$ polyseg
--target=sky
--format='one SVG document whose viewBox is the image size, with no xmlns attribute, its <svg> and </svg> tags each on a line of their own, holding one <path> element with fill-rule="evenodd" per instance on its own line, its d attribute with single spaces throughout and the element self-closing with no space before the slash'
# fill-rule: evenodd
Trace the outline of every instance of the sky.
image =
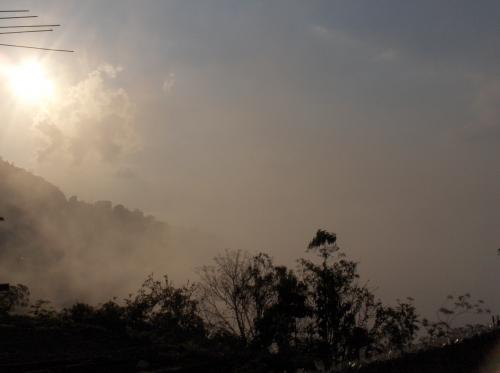
<svg viewBox="0 0 500 373">
<path fill-rule="evenodd" d="M 172 225 L 208 238 L 206 257 L 214 255 L 215 247 L 269 252 L 279 262 L 293 266 L 319 227 L 338 233 L 340 245 L 350 258 L 360 262 L 360 273 L 385 300 L 413 296 L 424 310 L 436 309 L 447 295 L 469 292 L 500 312 L 497 286 L 500 279 L 499 235 L 500 217 L 500 3 L 493 1 L 274 1 L 126 1 L 2 1 L 2 8 L 25 8 L 40 16 L 37 21 L 63 24 L 53 33 L 34 35 L 2 35 L 1 42 L 74 49 L 75 54 L 52 53 L 0 48 L 0 66 L 16 66 L 26 59 L 40 60 L 55 90 L 54 97 L 48 102 L 25 103 L 12 93 L 7 72 L 1 76 L 0 156 L 57 184 L 67 196 L 75 195 L 86 201 L 109 200 L 142 210 Z M 200 260 L 194 256 L 192 265 L 185 268 L 187 278 Z M 174 250 L 187 250 L 180 242 Z"/>
</svg>

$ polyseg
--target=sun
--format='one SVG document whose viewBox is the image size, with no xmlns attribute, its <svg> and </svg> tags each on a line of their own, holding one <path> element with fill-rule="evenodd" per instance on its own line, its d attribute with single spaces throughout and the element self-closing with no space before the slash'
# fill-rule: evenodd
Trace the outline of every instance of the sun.
<svg viewBox="0 0 500 373">
<path fill-rule="evenodd" d="M 33 60 L 27 60 L 16 66 L 13 66 L 8 73 L 11 88 L 15 96 L 20 100 L 26 103 L 33 104 L 40 104 L 51 99 L 54 93 L 54 83 L 47 75 L 43 65 L 39 61 Z"/>
</svg>

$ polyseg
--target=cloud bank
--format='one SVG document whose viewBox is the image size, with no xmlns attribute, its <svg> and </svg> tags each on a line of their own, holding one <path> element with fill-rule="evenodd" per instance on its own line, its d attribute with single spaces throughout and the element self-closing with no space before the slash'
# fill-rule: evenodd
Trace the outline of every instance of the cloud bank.
<svg viewBox="0 0 500 373">
<path fill-rule="evenodd" d="M 49 104 L 36 116 L 33 127 L 36 133 L 39 145 L 37 152 L 37 159 L 42 162 L 54 158 L 61 159 L 78 164 L 89 158 L 110 162 L 138 149 L 140 145 L 139 136 L 134 125 L 135 108 L 126 90 L 122 88 L 116 88 L 112 84 L 123 68 L 109 65 L 103 65 L 88 74 L 86 78 L 61 93 L 60 97 Z"/>
</svg>

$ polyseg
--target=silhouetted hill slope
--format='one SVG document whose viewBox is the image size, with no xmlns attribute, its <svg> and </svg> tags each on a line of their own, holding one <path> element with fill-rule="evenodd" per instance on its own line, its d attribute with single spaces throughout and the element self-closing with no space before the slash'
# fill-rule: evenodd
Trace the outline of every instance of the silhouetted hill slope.
<svg viewBox="0 0 500 373">
<path fill-rule="evenodd" d="M 352 372 L 363 373 L 418 373 L 422 372 L 433 373 L 497 373 L 499 365 L 499 357 L 494 348 L 500 344 L 500 331 L 497 329 L 474 336 L 465 339 L 456 343 L 449 344 L 441 347 L 433 347 L 416 352 L 408 353 L 397 359 L 375 362 L 359 370 L 352 370 Z"/>
<path fill-rule="evenodd" d="M 6 219 L 0 223 L 0 282 L 19 282 L 28 285 L 35 295 L 64 302 L 79 299 L 90 301 L 99 301 L 112 294 L 119 295 L 131 289 L 136 289 L 149 272 L 159 268 L 159 259 L 168 259 L 166 248 L 169 234 L 166 224 L 159 222 L 137 210 L 132 211 L 121 205 L 113 205 L 108 201 L 100 201 L 92 204 L 80 201 L 75 197 L 67 198 L 60 190 L 43 179 L 0 159 L 0 215 Z"/>
</svg>

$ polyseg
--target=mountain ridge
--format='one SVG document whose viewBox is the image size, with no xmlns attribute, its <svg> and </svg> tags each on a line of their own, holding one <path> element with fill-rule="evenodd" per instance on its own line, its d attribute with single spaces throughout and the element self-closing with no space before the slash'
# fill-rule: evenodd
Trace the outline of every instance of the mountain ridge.
<svg viewBox="0 0 500 373">
<path fill-rule="evenodd" d="M 167 258 L 170 234 L 168 225 L 137 209 L 131 210 L 120 204 L 113 205 L 112 201 L 98 201 L 91 203 L 81 201 L 75 196 L 67 198 L 61 190 L 41 177 L 0 158 L 0 214 L 5 220 L 0 223 L 0 282 L 21 282 L 29 286 L 36 295 L 53 299 L 64 303 L 75 298 L 98 302 L 101 297 L 95 294 L 98 288 L 98 293 L 121 294 L 129 288 L 135 288 L 151 272 L 160 268 L 160 261 L 150 258 Z M 117 269 L 111 269 L 111 263 L 116 264 Z"/>
</svg>

